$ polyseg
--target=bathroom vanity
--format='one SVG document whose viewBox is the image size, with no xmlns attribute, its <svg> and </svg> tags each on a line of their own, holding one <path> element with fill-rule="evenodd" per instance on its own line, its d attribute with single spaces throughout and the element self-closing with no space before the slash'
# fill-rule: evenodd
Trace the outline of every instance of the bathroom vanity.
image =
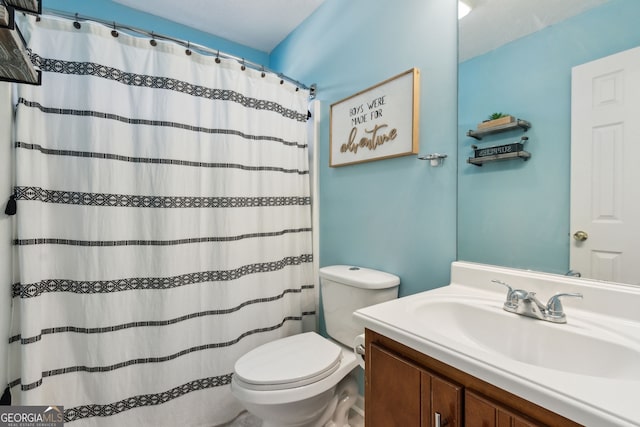
<svg viewBox="0 0 640 427">
<path fill-rule="evenodd" d="M 436 427 L 441 426 L 458 427 L 462 426 L 505 427 L 530 427 L 537 426 L 572 427 L 581 425 L 510 393 L 377 333 L 366 330 L 366 364 L 372 368 L 366 370 L 366 425 L 374 427 L 408 426 Z"/>
<path fill-rule="evenodd" d="M 640 379 L 640 289 L 636 287 L 464 262 L 453 262 L 451 285 L 356 311 L 354 316 L 366 330 L 365 422 L 368 427 L 409 426 L 640 426 L 640 401 L 636 398 Z M 583 298 L 563 298 L 567 323 L 556 323 L 524 316 L 503 310 L 507 291 L 492 279 L 507 283 L 515 290 L 525 290 L 545 301 L 558 293 L 581 293 Z"/>
</svg>

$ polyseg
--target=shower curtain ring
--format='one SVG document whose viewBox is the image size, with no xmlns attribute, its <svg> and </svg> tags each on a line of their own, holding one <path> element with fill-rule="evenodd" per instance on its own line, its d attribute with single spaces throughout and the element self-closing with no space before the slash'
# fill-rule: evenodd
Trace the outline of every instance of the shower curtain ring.
<svg viewBox="0 0 640 427">
<path fill-rule="evenodd" d="M 246 70 L 245 60 L 246 59 L 242 58 L 242 63 L 241 70 L 244 71 Z"/>
<path fill-rule="evenodd" d="M 191 42 L 187 41 L 187 48 L 185 52 L 186 55 L 189 56 L 193 53 L 192 52 L 190 49 L 190 43 Z"/>
<path fill-rule="evenodd" d="M 265 69 L 264 66 L 261 66 L 261 76 L 262 78 L 266 77 Z"/>
<path fill-rule="evenodd" d="M 149 41 L 151 45 L 155 47 L 157 45 L 157 41 L 155 40 L 155 36 L 153 32 L 151 32 L 151 37 L 152 37 L 150 41 Z"/>
<path fill-rule="evenodd" d="M 116 28 L 116 24 L 114 20 L 113 25 L 113 30 L 111 31 L 111 35 L 114 37 L 118 37 L 119 35 L 119 34 Z"/>
<path fill-rule="evenodd" d="M 78 13 L 75 13 L 75 22 L 74 20 L 73 25 L 76 29 L 80 29 L 81 28 L 81 24 L 78 21 Z"/>
<path fill-rule="evenodd" d="M 221 51 L 218 50 L 216 55 L 215 62 L 219 64 L 221 61 L 219 56 L 219 52 Z"/>
</svg>

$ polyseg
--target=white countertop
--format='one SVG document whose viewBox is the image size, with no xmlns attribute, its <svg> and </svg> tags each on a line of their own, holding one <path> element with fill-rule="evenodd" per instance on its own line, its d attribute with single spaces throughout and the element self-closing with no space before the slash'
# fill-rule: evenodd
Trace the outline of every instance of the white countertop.
<svg viewBox="0 0 640 427">
<path fill-rule="evenodd" d="M 568 320 L 566 325 L 557 325 L 504 312 L 506 323 L 513 319 L 507 316 L 516 316 L 513 327 L 517 329 L 522 321 L 542 322 L 558 328 L 573 328 L 589 334 L 591 330 L 615 333 L 621 344 L 631 347 L 631 354 L 640 353 L 640 288 L 534 272 L 455 261 L 452 266 L 452 282 L 449 286 L 417 294 L 358 310 L 353 314 L 361 325 L 503 389 L 586 426 L 640 426 L 640 363 L 640 357 L 633 367 L 634 375 L 586 375 L 582 373 L 548 368 L 521 362 L 474 344 L 473 340 L 450 335 L 446 324 L 427 324 L 414 309 L 432 301 L 481 301 L 484 306 L 497 310 L 496 315 L 501 316 L 506 289 L 491 283 L 492 278 L 502 280 L 517 288 L 537 292 L 543 301 L 557 292 L 582 292 L 584 300 L 563 300 Z M 597 366 L 616 368 L 616 360 L 607 357 L 607 351 L 596 351 L 583 353 L 582 358 L 599 357 L 594 362 Z M 538 351 L 563 352 L 563 347 L 558 348 L 540 348 Z"/>
</svg>

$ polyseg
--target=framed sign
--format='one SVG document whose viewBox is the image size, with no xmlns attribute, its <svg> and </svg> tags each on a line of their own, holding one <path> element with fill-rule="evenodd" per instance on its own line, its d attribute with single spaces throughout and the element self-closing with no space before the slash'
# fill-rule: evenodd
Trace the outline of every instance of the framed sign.
<svg viewBox="0 0 640 427">
<path fill-rule="evenodd" d="M 419 103 L 419 80 L 420 72 L 416 67 L 331 105 L 330 112 L 330 166 L 335 167 L 414 154 L 418 153 L 419 148 L 418 133 Z"/>
</svg>

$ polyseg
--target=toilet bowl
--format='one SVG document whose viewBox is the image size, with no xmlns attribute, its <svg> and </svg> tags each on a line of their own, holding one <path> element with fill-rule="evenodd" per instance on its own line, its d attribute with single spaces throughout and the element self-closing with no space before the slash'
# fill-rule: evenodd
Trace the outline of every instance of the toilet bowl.
<svg viewBox="0 0 640 427">
<path fill-rule="evenodd" d="M 349 375 L 358 365 L 356 357 L 351 348 L 341 346 L 313 332 L 309 332 L 277 340 L 256 348 L 241 358 L 236 365 L 231 387 L 233 393 L 242 403 L 247 410 L 263 420 L 263 427 L 290 427 L 320 427 L 330 422 L 339 427 L 347 425 L 348 412 L 358 395 L 357 381 L 353 375 Z M 337 406 L 344 400 L 351 404 L 344 406 L 341 414 L 336 413 Z"/>
<path fill-rule="evenodd" d="M 357 309 L 392 299 L 397 297 L 399 278 L 388 273 L 351 266 L 331 266 L 320 269 L 323 306 L 329 338 L 325 338 L 314 332 L 308 332 L 279 339 L 262 345 L 248 352 L 236 362 L 231 384 L 232 393 L 248 411 L 263 420 L 263 427 L 348 427 L 348 414 L 358 396 L 358 386 L 353 372 L 358 366 L 358 361 L 352 347 L 355 337 L 364 331 L 354 322 L 351 314 Z"/>
</svg>

